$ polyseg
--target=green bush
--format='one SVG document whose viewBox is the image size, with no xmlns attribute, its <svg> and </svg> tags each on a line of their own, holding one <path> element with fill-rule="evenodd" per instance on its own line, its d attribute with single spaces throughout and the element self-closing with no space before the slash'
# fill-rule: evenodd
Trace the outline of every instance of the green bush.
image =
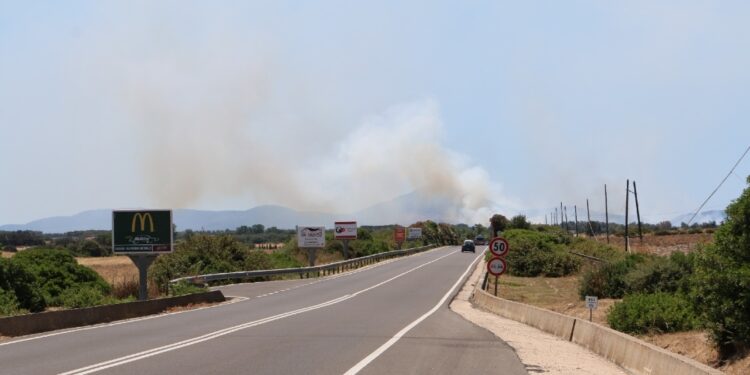
<svg viewBox="0 0 750 375">
<path fill-rule="evenodd" d="M 579 289 L 579 295 L 583 298 L 588 295 L 597 296 L 600 298 L 622 298 L 629 289 L 626 279 L 627 275 L 639 264 L 645 262 L 646 256 L 639 254 L 629 254 L 619 261 L 608 263 L 598 265 L 587 270 L 581 278 Z"/>
<path fill-rule="evenodd" d="M 682 296 L 664 293 L 656 293 L 654 294 L 639 294 L 627 295 L 622 301 L 615 304 L 608 314 L 607 319 L 610 326 L 614 329 L 628 333 L 639 333 L 656 332 L 660 333 L 686 331 L 698 328 L 698 321 L 690 302 Z"/>
<path fill-rule="evenodd" d="M 513 217 L 512 217 L 507 227 L 507 228 L 512 229 L 530 229 L 531 225 L 527 220 L 525 215 L 517 215 Z"/>
<path fill-rule="evenodd" d="M 0 293 L 3 293 L 2 304 L 6 306 L 2 310 L 11 312 L 17 309 L 22 309 L 34 312 L 42 311 L 46 306 L 45 300 L 35 285 L 36 279 L 34 275 L 18 264 L 8 259 L 0 258 Z"/>
<path fill-rule="evenodd" d="M 677 252 L 668 257 L 656 257 L 648 259 L 646 262 L 639 264 L 625 276 L 625 281 L 628 287 L 628 293 L 654 293 L 659 292 L 678 293 L 689 293 L 691 285 L 690 278 L 693 272 L 695 256 L 694 253 L 687 255 L 683 253 Z"/>
<path fill-rule="evenodd" d="M 11 262 L 20 266 L 34 277 L 33 285 L 42 295 L 47 306 L 63 306 L 63 302 L 60 297 L 67 289 L 77 289 L 87 287 L 96 289 L 104 295 L 109 293 L 111 288 L 96 272 L 89 268 L 78 264 L 74 257 L 67 252 L 63 250 L 37 248 L 27 250 L 17 254 L 12 258 Z"/>
<path fill-rule="evenodd" d="M 26 312 L 26 310 L 22 309 L 14 293 L 10 291 L 4 289 L 0 289 L 0 316 L 10 316 L 22 314 Z"/>
<path fill-rule="evenodd" d="M 582 262 L 566 250 L 570 240 L 569 236 L 554 232 L 543 232 L 521 229 L 512 229 L 504 232 L 504 237 L 509 241 L 510 251 L 506 257 L 510 274 L 515 276 L 532 277 L 543 275 L 551 277 L 556 277 L 568 275 L 577 272 Z"/>
<path fill-rule="evenodd" d="M 59 299 L 61 306 L 68 308 L 79 308 L 95 306 L 107 304 L 111 304 L 119 302 L 117 299 L 106 294 L 99 288 L 88 285 L 76 288 L 70 288 L 66 289 L 60 294 Z"/>
<path fill-rule="evenodd" d="M 739 198 L 731 203 L 726 209 L 727 217 L 725 221 L 717 230 L 714 236 L 716 243 L 708 246 L 698 254 L 695 264 L 693 298 L 697 311 L 699 311 L 722 355 L 726 357 L 739 350 L 750 347 L 750 186 L 743 191 Z"/>
</svg>

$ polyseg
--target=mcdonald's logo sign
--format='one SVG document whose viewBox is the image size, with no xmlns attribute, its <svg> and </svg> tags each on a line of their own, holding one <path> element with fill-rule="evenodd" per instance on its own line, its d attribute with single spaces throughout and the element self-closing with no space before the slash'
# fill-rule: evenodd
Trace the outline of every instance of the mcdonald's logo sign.
<svg viewBox="0 0 750 375">
<path fill-rule="evenodd" d="M 121 211 L 113 211 L 112 231 L 113 253 L 126 254 L 163 253 L 172 251 L 173 235 L 172 210 L 123 210 Z"/>
<path fill-rule="evenodd" d="M 154 232 L 154 224 L 153 219 L 150 213 L 142 213 L 138 212 L 133 215 L 131 226 L 131 232 L 134 233 L 136 232 L 136 223 L 140 221 L 140 230 L 141 232 L 145 231 L 146 223 L 150 224 L 150 232 Z"/>
</svg>

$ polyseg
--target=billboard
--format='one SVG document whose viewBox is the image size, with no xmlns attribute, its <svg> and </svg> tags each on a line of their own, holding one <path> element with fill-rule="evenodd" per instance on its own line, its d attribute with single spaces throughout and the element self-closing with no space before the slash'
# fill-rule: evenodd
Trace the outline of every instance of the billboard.
<svg viewBox="0 0 750 375">
<path fill-rule="evenodd" d="M 411 228 L 407 228 L 407 239 L 409 240 L 413 240 L 420 239 L 422 236 L 422 228 L 409 227 Z"/>
<path fill-rule="evenodd" d="M 297 226 L 297 240 L 299 248 L 321 248 L 325 247 L 325 226 Z"/>
<path fill-rule="evenodd" d="M 172 210 L 118 210 L 112 212 L 112 234 L 113 254 L 134 254 L 165 253 L 172 252 L 173 235 Z"/>
<path fill-rule="evenodd" d="M 357 221 L 341 221 L 339 222 L 335 222 L 334 227 L 334 239 L 341 240 L 357 240 Z"/>
</svg>

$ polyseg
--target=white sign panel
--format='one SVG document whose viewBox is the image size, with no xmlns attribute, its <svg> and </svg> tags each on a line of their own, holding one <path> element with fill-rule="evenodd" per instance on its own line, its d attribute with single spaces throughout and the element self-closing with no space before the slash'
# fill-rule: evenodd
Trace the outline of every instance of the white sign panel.
<svg viewBox="0 0 750 375">
<path fill-rule="evenodd" d="M 325 227 L 321 226 L 297 226 L 297 239 L 299 248 L 321 248 L 325 247 Z"/>
<path fill-rule="evenodd" d="M 420 239 L 422 236 L 422 228 L 417 228 L 411 227 L 406 230 L 408 230 L 407 235 L 407 239 L 412 240 Z"/>
<path fill-rule="evenodd" d="M 597 309 L 598 305 L 598 297 L 594 296 L 586 296 L 586 302 L 587 308 L 591 310 L 596 309 Z"/>
<path fill-rule="evenodd" d="M 353 240 L 357 239 L 357 221 L 348 221 L 346 222 L 335 222 L 334 229 L 334 238 L 338 240 Z"/>
</svg>

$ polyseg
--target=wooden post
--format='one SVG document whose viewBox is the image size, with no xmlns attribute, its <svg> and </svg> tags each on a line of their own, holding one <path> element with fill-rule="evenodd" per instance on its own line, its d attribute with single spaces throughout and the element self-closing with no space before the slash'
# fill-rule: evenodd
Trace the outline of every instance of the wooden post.
<svg viewBox="0 0 750 375">
<path fill-rule="evenodd" d="M 589 201 L 587 197 L 586 203 L 587 211 L 587 215 L 589 230 L 589 234 L 593 237 L 595 236 L 591 222 L 589 205 Z"/>
<path fill-rule="evenodd" d="M 557 219 L 558 221 L 558 215 L 557 208 L 555 208 L 555 212 L 554 217 L 555 225 L 558 225 Z"/>
<path fill-rule="evenodd" d="M 494 295 L 497 296 L 498 294 L 498 276 L 495 276 L 495 282 Z"/>
<path fill-rule="evenodd" d="M 579 234 L 578 229 L 577 209 L 577 205 L 574 205 L 575 224 L 575 235 L 577 238 Z"/>
<path fill-rule="evenodd" d="M 569 232 L 569 221 L 567 215 L 567 206 L 565 206 L 564 209 L 564 221 L 565 231 L 568 232 Z"/>
<path fill-rule="evenodd" d="M 607 187 L 605 183 L 604 187 L 605 191 L 605 219 L 606 235 L 607 243 L 611 242 L 610 241 L 610 236 L 608 218 L 608 204 L 607 191 Z"/>
<path fill-rule="evenodd" d="M 629 178 L 626 182 L 626 195 L 625 216 L 625 251 L 629 253 L 629 233 L 628 228 L 629 228 L 628 224 L 629 218 L 628 220 L 629 208 L 629 195 L 630 191 L 629 188 L 630 184 L 629 183 Z"/>
<path fill-rule="evenodd" d="M 643 243 L 642 226 L 640 218 L 639 205 L 636 183 L 637 182 L 633 181 L 634 192 L 634 196 L 636 204 L 637 217 L 638 223 L 638 230 L 641 246 Z"/>
<path fill-rule="evenodd" d="M 561 228 L 563 228 L 564 222 L 563 209 L 563 205 L 561 201 L 560 206 L 560 224 Z"/>
</svg>

